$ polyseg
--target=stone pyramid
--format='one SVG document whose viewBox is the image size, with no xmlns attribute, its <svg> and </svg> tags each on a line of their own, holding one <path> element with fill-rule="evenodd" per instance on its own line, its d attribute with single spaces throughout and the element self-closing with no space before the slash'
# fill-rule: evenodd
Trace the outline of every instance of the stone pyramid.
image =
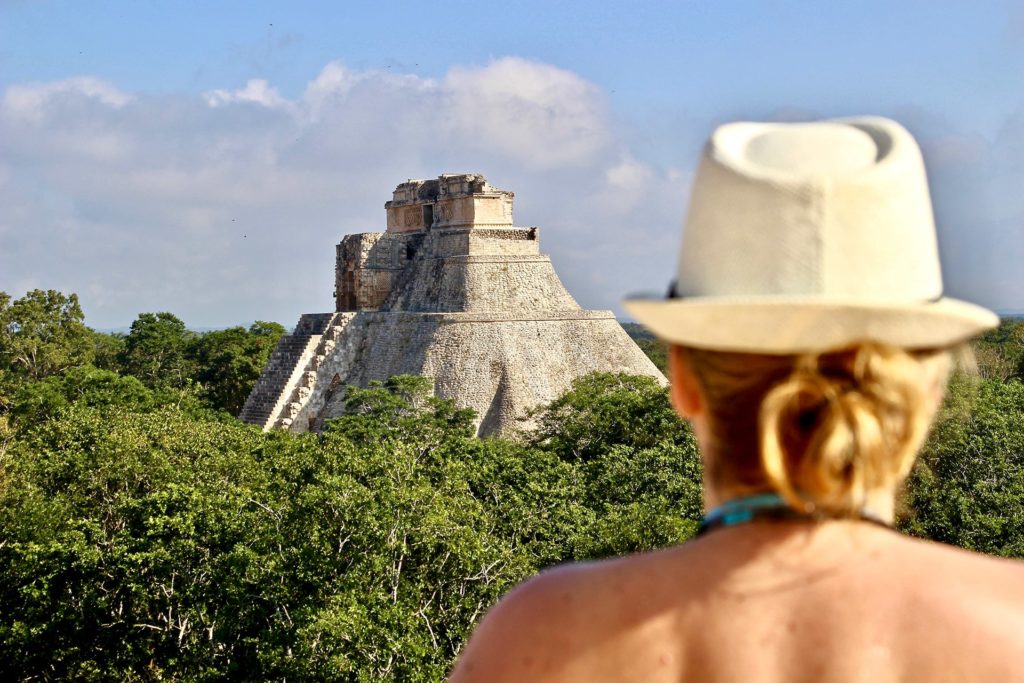
<svg viewBox="0 0 1024 683">
<path fill-rule="evenodd" d="M 498 435 L 529 427 L 527 410 L 559 397 L 577 377 L 595 371 L 618 371 L 651 376 L 664 383 L 665 378 L 622 329 L 611 311 L 584 311 L 562 285 L 548 256 L 539 253 L 538 228 L 512 227 L 513 193 L 493 188 L 480 174 L 446 174 L 432 180 L 413 180 L 400 184 L 387 204 L 387 231 L 346 235 L 336 247 L 336 312 L 302 315 L 293 333 L 282 339 L 240 414 L 240 420 L 269 429 L 276 426 L 298 432 L 322 428 L 324 421 L 342 413 L 345 385 L 361 386 L 401 373 L 432 377 L 435 394 L 477 411 L 479 435 Z"/>
</svg>

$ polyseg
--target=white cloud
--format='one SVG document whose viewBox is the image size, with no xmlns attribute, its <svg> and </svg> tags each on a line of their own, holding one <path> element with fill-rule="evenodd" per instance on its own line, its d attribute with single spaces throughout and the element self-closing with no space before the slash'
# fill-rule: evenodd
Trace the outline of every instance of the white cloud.
<svg viewBox="0 0 1024 683">
<path fill-rule="evenodd" d="M 619 163 L 606 169 L 604 173 L 608 191 L 607 196 L 610 200 L 611 207 L 621 211 L 633 209 L 637 204 L 645 199 L 651 188 L 651 184 L 655 181 L 655 171 L 648 165 L 643 163 L 628 155 L 623 155 Z"/>
<path fill-rule="evenodd" d="M 320 113 L 326 103 L 333 97 L 342 97 L 348 94 L 352 87 L 363 79 L 363 75 L 353 72 L 345 67 L 342 63 L 335 61 L 326 65 L 317 76 L 306 87 L 303 98 L 308 108 L 310 115 L 314 117 Z"/>
<path fill-rule="evenodd" d="M 58 98 L 85 98 L 94 100 L 110 108 L 119 109 L 132 102 L 133 97 L 100 79 L 88 77 L 79 77 L 43 83 L 17 84 L 8 87 L 4 92 L 3 103 L 4 114 L 34 123 L 40 122 L 48 104 Z"/>
<path fill-rule="evenodd" d="M 293 100 L 285 97 L 269 82 L 258 80 L 193 96 L 127 93 L 104 81 L 87 77 L 7 87 L 0 100 L 0 289 L 16 294 L 31 285 L 81 293 L 90 324 L 104 327 L 126 325 L 141 311 L 171 310 L 193 325 L 231 324 L 260 318 L 292 324 L 300 313 L 331 310 L 334 244 L 346 233 L 383 230 L 385 202 L 396 184 L 408 178 L 463 171 L 483 172 L 494 185 L 516 191 L 516 223 L 541 226 L 541 243 L 577 301 L 590 308 L 617 308 L 621 296 L 637 290 L 663 290 L 674 268 L 684 204 L 698 144 L 711 124 L 700 121 L 627 131 L 614 121 L 602 90 L 574 73 L 545 64 L 509 57 L 483 65 L 456 67 L 437 79 L 327 64 Z M 930 160 L 950 291 L 996 306 L 1020 307 L 1024 212 L 1020 158 L 1024 153 L 1024 115 L 1010 120 L 998 139 L 987 140 L 907 114 Z M 681 167 L 651 163 L 650 158 L 673 159 L 682 154 Z"/>
<path fill-rule="evenodd" d="M 444 85 L 450 97 L 448 117 L 453 133 L 466 137 L 477 145 L 491 147 L 531 165 L 545 167 L 592 162 L 612 141 L 605 96 L 597 87 L 571 72 L 509 56 L 482 68 L 454 68 L 445 79 Z"/>
<path fill-rule="evenodd" d="M 261 105 L 268 108 L 287 107 L 290 103 L 281 96 L 276 89 L 271 87 L 265 79 L 250 79 L 244 88 L 232 91 L 217 89 L 204 93 L 203 97 L 210 107 L 220 107 L 235 103 L 248 103 Z"/>
<path fill-rule="evenodd" d="M 384 229 L 383 204 L 396 184 L 410 177 L 430 177 L 448 171 L 480 171 L 496 185 L 517 191 L 517 222 L 541 224 L 543 245 L 551 251 L 568 286 L 585 306 L 613 307 L 649 258 L 639 246 L 657 238 L 673 239 L 681 206 L 671 173 L 646 166 L 622 149 L 600 89 L 569 71 L 517 58 L 503 58 L 486 65 L 459 67 L 438 79 L 386 72 L 353 70 L 338 62 L 327 64 L 295 99 L 284 98 L 272 84 L 258 79 L 198 96 L 129 94 L 93 77 L 11 86 L 4 90 L 0 118 L 0 289 L 15 292 L 29 284 L 80 292 L 91 325 L 127 325 L 140 311 L 171 310 L 193 325 L 227 324 L 260 318 L 292 323 L 303 312 L 331 309 L 333 281 L 333 246 L 344 233 Z"/>
</svg>

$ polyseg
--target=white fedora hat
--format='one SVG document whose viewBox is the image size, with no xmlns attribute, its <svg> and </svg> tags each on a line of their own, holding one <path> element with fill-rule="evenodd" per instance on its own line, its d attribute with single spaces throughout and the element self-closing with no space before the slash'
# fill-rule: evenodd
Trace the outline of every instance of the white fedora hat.
<svg viewBox="0 0 1024 683">
<path fill-rule="evenodd" d="M 838 349 L 861 341 L 876 341 L 910 349 L 940 348 L 956 344 L 998 324 L 998 317 L 986 308 L 944 297 L 932 210 L 921 152 L 908 130 L 884 118 L 856 118 L 800 124 L 734 123 L 718 127 L 707 144 L 695 179 L 676 278 L 667 299 L 628 299 L 624 308 L 660 337 L 676 344 L 727 351 L 784 354 Z"/>
</svg>

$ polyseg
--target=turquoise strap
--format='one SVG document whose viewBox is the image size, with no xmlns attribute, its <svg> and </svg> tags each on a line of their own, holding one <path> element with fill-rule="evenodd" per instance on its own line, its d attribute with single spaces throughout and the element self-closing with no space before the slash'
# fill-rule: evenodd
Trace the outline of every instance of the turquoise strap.
<svg viewBox="0 0 1024 683">
<path fill-rule="evenodd" d="M 781 495 L 774 493 L 762 493 L 738 498 L 727 501 L 709 511 L 703 518 L 696 535 L 701 535 L 713 529 L 746 523 L 759 519 L 782 520 L 799 520 L 820 521 L 839 518 L 839 515 L 832 515 L 818 511 L 812 512 L 801 512 L 793 509 Z M 892 529 L 891 525 L 866 509 L 862 509 L 855 514 L 853 518 L 877 524 Z"/>
<path fill-rule="evenodd" d="M 724 526 L 730 526 L 751 521 L 756 510 L 774 510 L 789 509 L 788 505 L 780 495 L 773 493 L 765 493 L 733 499 L 725 502 L 709 511 L 703 518 L 703 524 L 718 524 Z"/>
</svg>

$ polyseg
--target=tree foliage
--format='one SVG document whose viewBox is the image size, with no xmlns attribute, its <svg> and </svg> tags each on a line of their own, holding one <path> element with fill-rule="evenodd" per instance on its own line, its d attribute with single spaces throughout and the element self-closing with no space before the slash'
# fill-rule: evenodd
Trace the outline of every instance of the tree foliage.
<svg viewBox="0 0 1024 683">
<path fill-rule="evenodd" d="M 256 382 L 272 351 L 285 331 L 283 327 L 276 323 L 257 321 L 248 328 L 236 327 L 204 333 L 195 338 L 187 347 L 186 354 L 196 368 L 192 376 L 203 388 L 203 396 L 213 408 L 226 411 L 234 415 L 240 413 L 246 399 Z"/>
<path fill-rule="evenodd" d="M 183 321 L 171 313 L 162 312 L 158 313 L 143 313 L 132 323 L 130 331 L 124 339 L 124 346 L 118 359 L 124 372 L 137 378 L 150 388 L 172 387 L 181 388 L 187 384 L 195 369 L 188 352 L 195 334 L 187 329 Z"/>
<path fill-rule="evenodd" d="M 136 378 L 122 375 L 88 365 L 70 369 L 61 374 L 48 377 L 41 381 L 26 385 L 20 389 L 15 398 L 12 415 L 21 424 L 39 424 L 58 416 L 61 412 L 74 404 L 102 409 L 120 408 L 145 413 L 157 404 L 154 395 Z"/>
<path fill-rule="evenodd" d="M 985 379 L 1005 380 L 1016 379 L 1024 380 L 1024 319 L 1014 318 L 1007 318 L 995 329 L 988 332 L 975 342 L 973 348 L 980 376 Z"/>
<path fill-rule="evenodd" d="M 993 379 L 970 380 L 959 376 L 950 388 L 950 393 L 939 420 L 914 469 L 908 487 L 907 502 L 910 510 L 903 527 L 916 535 L 995 555 L 1024 558 L 1024 384 L 1017 380 L 1005 382 Z"/>
<path fill-rule="evenodd" d="M 532 415 L 536 430 L 517 439 L 474 438 L 474 414 L 433 396 L 429 379 L 404 376 L 345 392 L 346 413 L 315 434 L 265 433 L 226 417 L 248 390 L 283 330 L 270 323 L 195 335 L 170 313 L 140 315 L 128 336 L 100 335 L 85 328 L 75 298 L 37 292 L 18 313 L 49 311 L 18 344 L 38 347 L 35 379 L 13 352 L 0 357 L 0 370 L 10 382 L 0 422 L 0 675 L 6 679 L 81 680 L 441 680 L 475 622 L 499 596 L 524 578 L 555 564 L 661 547 L 690 539 L 701 515 L 701 465 L 691 431 L 675 417 L 664 388 L 650 378 L 597 373 L 577 380 L 567 393 Z M 901 526 L 910 533 L 1004 556 L 1024 556 L 1024 387 L 1018 378 L 983 375 L 982 379 L 955 378 L 942 414 L 907 487 Z M 13 303 L 2 295 L 6 349 L 16 348 Z M 987 341 L 1010 359 L 1016 327 Z"/>
<path fill-rule="evenodd" d="M 117 333 L 107 333 L 92 331 L 92 345 L 93 349 L 92 364 L 100 369 L 116 372 L 122 372 L 121 358 L 124 352 L 125 344 L 125 335 Z"/>
<path fill-rule="evenodd" d="M 15 413 L 18 436 L 5 459 L 0 500 L 0 642 L 5 643 L 0 674 L 51 679 L 162 679 L 441 680 L 473 624 L 498 597 L 522 579 L 550 565 L 686 540 L 700 511 L 693 445 L 673 428 L 659 440 L 628 433 L 622 443 L 589 444 L 585 461 L 553 447 L 472 436 L 474 414 L 430 395 L 430 384 L 419 377 L 400 377 L 346 394 L 347 414 L 329 424 L 323 435 L 264 434 L 253 428 L 184 410 L 130 377 L 84 367 L 22 393 Z M 596 410 L 620 425 L 627 416 L 611 414 L 612 404 L 638 409 L 625 399 L 639 387 L 644 401 L 654 403 L 660 388 L 618 377 L 596 377 L 572 397 L 578 410 Z M 539 415 L 552 433 L 574 433 L 577 417 L 561 402 L 556 413 Z"/>
<path fill-rule="evenodd" d="M 36 289 L 13 301 L 8 294 L 0 291 L 0 365 L 11 382 L 39 380 L 69 367 L 73 367 L 89 362 L 92 358 L 91 331 L 84 325 L 84 315 L 76 294 L 65 295 L 57 291 Z"/>
<path fill-rule="evenodd" d="M 691 439 L 689 429 L 678 417 L 669 402 L 667 393 L 652 377 L 613 373 L 594 373 L 573 381 L 570 390 L 535 414 L 536 428 L 530 438 L 534 444 L 544 446 L 566 459 L 587 461 L 599 455 L 612 444 L 625 444 L 637 448 L 651 447 L 666 439 L 678 444 Z"/>
</svg>

